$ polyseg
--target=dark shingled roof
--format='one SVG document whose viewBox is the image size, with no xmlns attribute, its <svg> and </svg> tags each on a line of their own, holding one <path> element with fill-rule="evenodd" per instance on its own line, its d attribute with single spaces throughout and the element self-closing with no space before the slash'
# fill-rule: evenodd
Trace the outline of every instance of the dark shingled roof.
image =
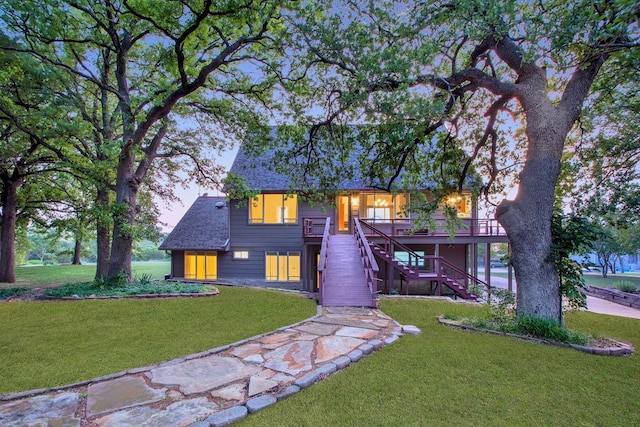
<svg viewBox="0 0 640 427">
<path fill-rule="evenodd" d="M 181 219 L 174 229 L 159 247 L 160 250 L 227 250 L 229 243 L 229 210 L 224 197 L 216 197 L 200 196 L 193 204 Z"/>
<path fill-rule="evenodd" d="M 242 176 L 250 189 L 264 191 L 282 191 L 289 190 L 292 180 L 288 175 L 276 172 L 271 166 L 275 153 L 274 151 L 269 150 L 257 157 L 246 151 L 243 143 L 239 149 L 229 172 L 231 173 Z M 363 190 L 371 187 L 365 184 L 359 173 L 359 166 L 356 159 L 356 154 L 353 154 L 348 166 L 352 168 L 355 176 L 351 179 L 345 179 L 340 182 L 337 187 L 342 190 Z"/>
<path fill-rule="evenodd" d="M 241 144 L 230 170 L 231 173 L 241 176 L 251 190 L 260 191 L 286 191 L 291 190 L 292 180 L 289 174 L 276 172 L 272 166 L 277 152 L 273 149 L 266 149 L 258 155 L 246 149 L 245 144 Z M 334 183 L 335 189 L 344 190 L 367 190 L 373 188 L 383 188 L 387 186 L 376 180 L 372 183 L 362 175 L 360 163 L 358 159 L 364 149 L 357 146 L 349 154 L 349 158 L 345 160 L 343 168 L 350 171 L 350 176 L 341 177 L 340 182 Z M 422 190 L 435 188 L 437 184 L 429 179 L 429 177 L 424 177 L 419 185 Z M 469 188 L 479 182 L 479 178 L 473 172 L 467 175 L 465 183 Z M 406 171 L 402 170 L 396 181 L 396 185 L 401 185 L 401 179 Z M 271 131 L 272 137 L 276 139 L 277 129 L 275 126 Z M 311 187 L 317 185 L 317 179 L 315 183 L 310 183 Z M 458 183 L 453 180 L 452 185 Z M 300 187 L 293 189 L 299 191 Z"/>
</svg>

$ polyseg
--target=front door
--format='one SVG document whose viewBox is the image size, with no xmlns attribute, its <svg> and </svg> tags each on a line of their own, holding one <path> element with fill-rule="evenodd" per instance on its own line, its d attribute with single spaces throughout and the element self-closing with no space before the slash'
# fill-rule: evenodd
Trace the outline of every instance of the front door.
<svg viewBox="0 0 640 427">
<path fill-rule="evenodd" d="M 349 233 L 351 224 L 351 217 L 350 196 L 346 195 L 338 196 L 337 205 L 337 233 Z"/>
</svg>

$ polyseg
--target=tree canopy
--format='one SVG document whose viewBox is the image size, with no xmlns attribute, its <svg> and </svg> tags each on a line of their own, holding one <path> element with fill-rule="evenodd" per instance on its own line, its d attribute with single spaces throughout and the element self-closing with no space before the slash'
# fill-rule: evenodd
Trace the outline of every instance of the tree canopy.
<svg viewBox="0 0 640 427">
<path fill-rule="evenodd" d="M 197 162 L 194 175 L 201 177 L 215 176 L 215 162 L 205 159 L 192 138 L 183 138 L 174 132 L 179 122 L 186 129 L 196 129 L 200 117 L 215 125 L 215 131 L 200 139 L 210 147 L 219 148 L 241 137 L 247 128 L 264 126 L 263 113 L 269 103 L 274 80 L 272 70 L 280 66 L 281 47 L 279 40 L 283 31 L 281 4 L 274 1 L 196 1 L 162 2 L 140 0 L 106 1 L 46 0 L 35 11 L 31 4 L 20 1 L 3 1 L 0 17 L 9 39 L 0 44 L 0 49 L 25 53 L 35 60 L 69 76 L 74 83 L 67 92 L 94 135 L 94 144 L 99 142 L 117 158 L 113 183 L 102 183 L 114 191 L 112 206 L 113 232 L 107 276 L 114 277 L 123 274 L 130 279 L 133 232 L 139 208 L 137 200 L 139 190 L 153 168 L 160 170 L 162 159 L 169 177 L 176 168 L 170 159 L 185 158 Z"/>
<path fill-rule="evenodd" d="M 293 21 L 295 28 L 292 85 L 299 87 L 292 101 L 297 122 L 310 129 L 308 135 L 283 151 L 298 157 L 300 168 L 336 171 L 346 164 L 321 158 L 354 148 L 339 126 L 356 122 L 371 126 L 357 138 L 368 143 L 368 152 L 360 157 L 362 168 L 373 178 L 385 178 L 389 188 L 398 175 L 392 172 L 415 163 L 411 176 L 426 171 L 442 175 L 440 196 L 463 184 L 472 164 L 485 179 L 487 194 L 510 178 L 520 183 L 516 199 L 500 201 L 495 215 L 509 235 L 518 286 L 518 312 L 562 321 L 559 276 L 549 257 L 552 245 L 551 224 L 555 189 L 568 135 L 575 127 L 585 102 L 611 105 L 603 95 L 621 81 L 637 89 L 640 59 L 638 19 L 640 8 L 635 1 L 526 2 L 462 0 L 441 2 L 325 1 L 305 6 L 317 10 Z M 467 155 L 466 160 L 452 167 L 461 150 Z M 332 138 L 317 138 L 323 128 Z"/>
</svg>

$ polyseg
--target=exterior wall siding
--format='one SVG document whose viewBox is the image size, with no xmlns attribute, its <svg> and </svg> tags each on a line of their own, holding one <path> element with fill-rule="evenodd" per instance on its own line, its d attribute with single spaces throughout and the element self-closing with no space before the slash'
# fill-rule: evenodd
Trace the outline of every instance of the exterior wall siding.
<svg viewBox="0 0 640 427">
<path fill-rule="evenodd" d="M 171 252 L 171 273 L 172 277 L 184 277 L 184 251 L 179 251 L 175 250 Z"/>
<path fill-rule="evenodd" d="M 229 252 L 218 254 L 218 277 L 222 279 L 227 278 L 261 280 L 265 280 L 265 253 L 269 251 L 284 252 L 299 252 L 301 256 L 301 277 L 299 288 L 307 288 L 303 284 L 308 276 L 316 273 L 305 271 L 307 265 L 305 246 L 303 238 L 303 217 L 320 217 L 333 216 L 333 212 L 329 208 L 323 212 L 321 207 L 317 206 L 310 207 L 305 201 L 299 201 L 298 210 L 298 222 L 294 224 L 249 224 L 248 217 L 248 207 L 246 203 L 240 204 L 236 201 L 230 201 L 230 217 L 231 243 Z M 249 251 L 248 259 L 233 259 L 233 251 Z"/>
</svg>

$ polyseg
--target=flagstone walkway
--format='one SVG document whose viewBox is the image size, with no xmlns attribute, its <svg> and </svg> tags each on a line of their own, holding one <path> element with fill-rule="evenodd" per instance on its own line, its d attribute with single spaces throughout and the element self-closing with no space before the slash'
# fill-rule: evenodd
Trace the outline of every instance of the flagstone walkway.
<svg viewBox="0 0 640 427">
<path fill-rule="evenodd" d="M 32 426 L 106 427 L 179 426 L 202 427 L 227 425 L 293 394 L 360 359 L 387 344 L 394 342 L 402 333 L 402 327 L 378 310 L 352 307 L 325 307 L 317 316 L 297 324 L 263 335 L 205 352 L 151 366 L 131 370 L 52 390 L 34 391 L 2 396 L 0 402 L 0 427 Z M 407 328 L 405 333 L 416 333 L 415 329 Z"/>
</svg>

